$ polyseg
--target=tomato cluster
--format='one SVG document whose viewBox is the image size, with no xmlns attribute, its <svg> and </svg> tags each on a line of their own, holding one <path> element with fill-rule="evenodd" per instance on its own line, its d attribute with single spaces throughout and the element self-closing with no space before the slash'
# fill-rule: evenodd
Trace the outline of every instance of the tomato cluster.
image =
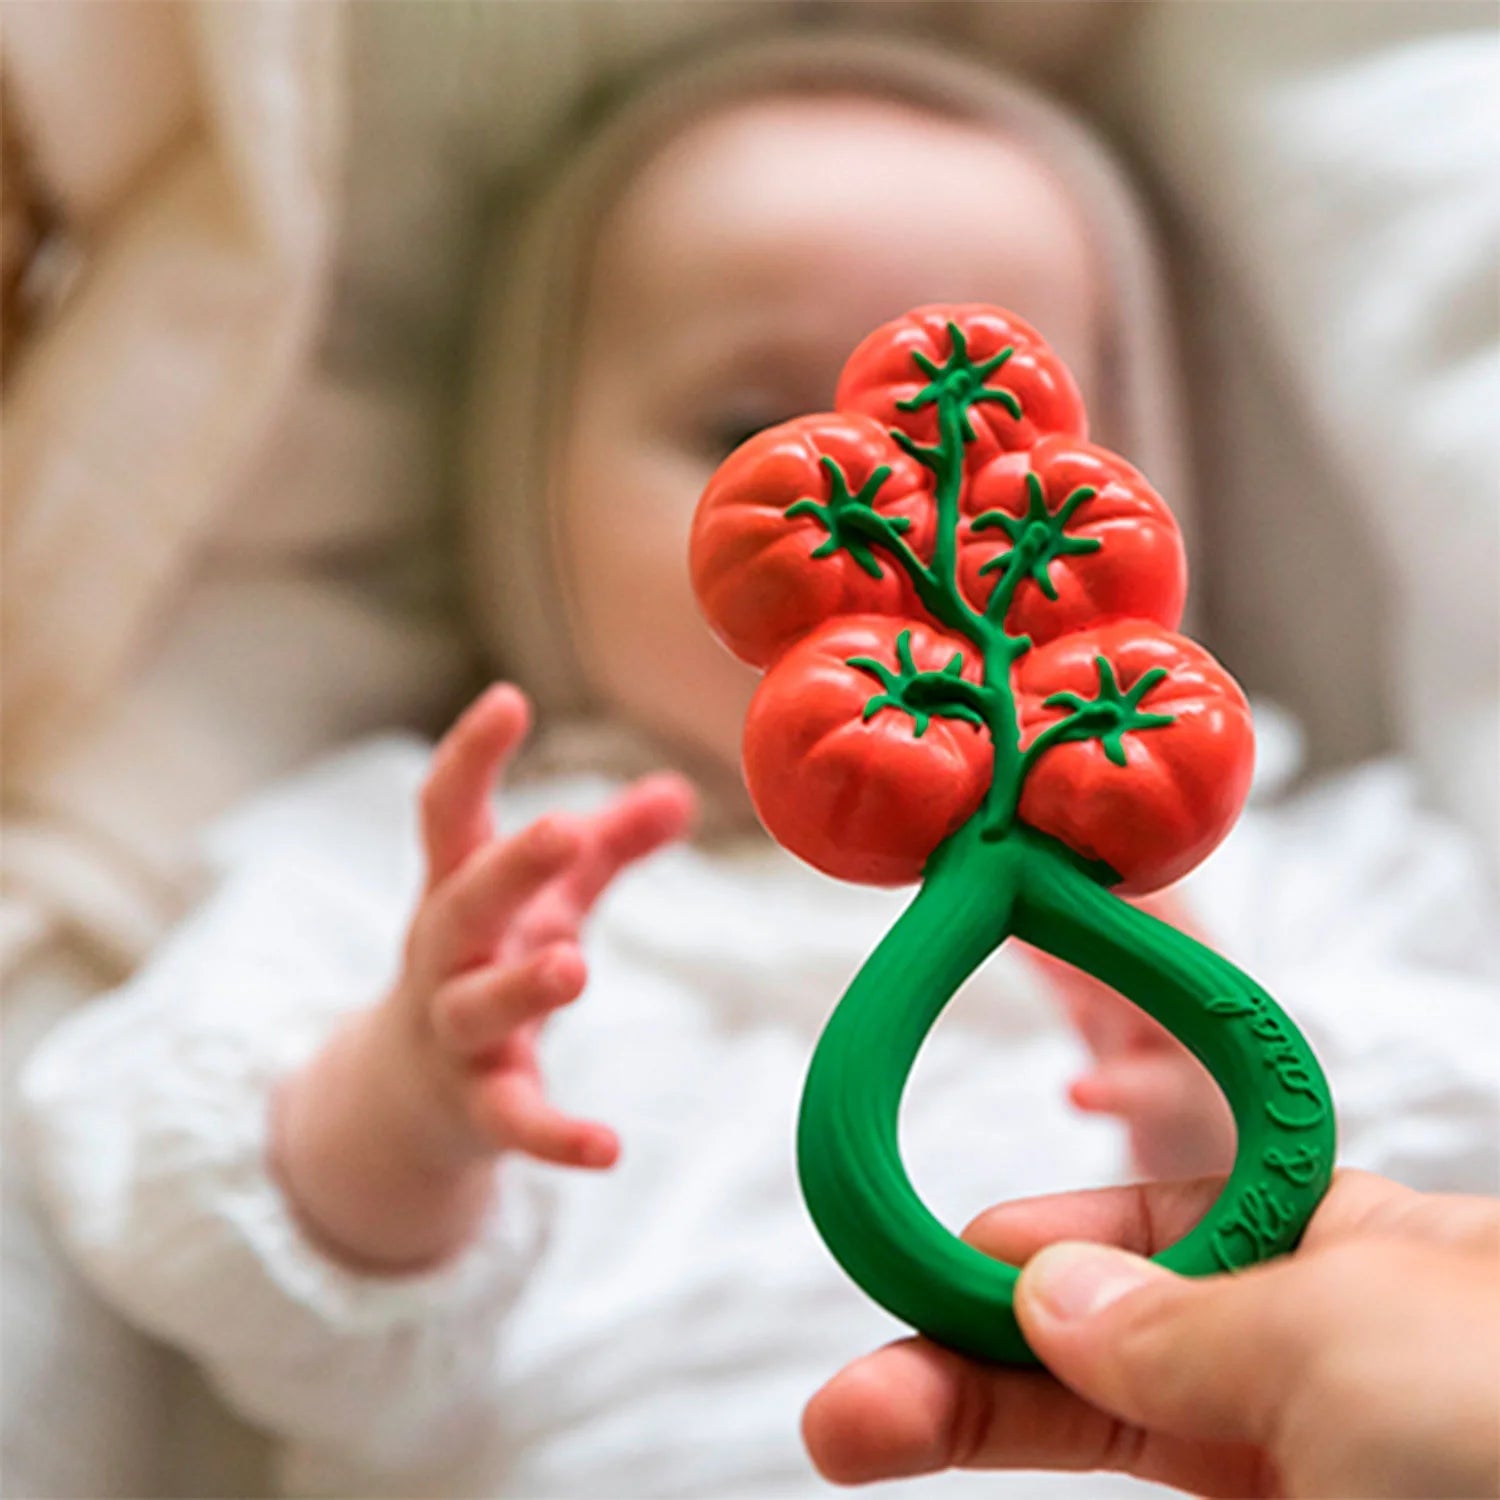
<svg viewBox="0 0 1500 1500">
<path fill-rule="evenodd" d="M 730 650 L 766 672 L 747 717 L 744 746 L 746 783 L 765 826 L 784 845 L 830 875 L 882 885 L 916 880 L 936 845 L 973 816 L 990 819 L 999 837 L 1016 817 L 1108 868 L 1126 891 L 1150 889 L 1182 875 L 1228 832 L 1247 790 L 1254 745 L 1248 707 L 1235 682 L 1202 648 L 1175 634 L 1186 592 L 1185 556 L 1174 517 L 1143 476 L 1122 458 L 1088 441 L 1085 408 L 1068 371 L 1029 324 L 995 307 L 923 307 L 876 330 L 851 355 L 838 386 L 835 412 L 805 416 L 758 434 L 730 455 L 707 486 L 694 519 L 690 563 L 701 609 Z"/>
</svg>

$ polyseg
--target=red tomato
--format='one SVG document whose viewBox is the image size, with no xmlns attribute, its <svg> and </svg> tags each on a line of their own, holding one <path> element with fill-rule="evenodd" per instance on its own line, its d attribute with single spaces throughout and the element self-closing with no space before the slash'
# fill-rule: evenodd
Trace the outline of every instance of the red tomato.
<svg viewBox="0 0 1500 1500">
<path fill-rule="evenodd" d="M 785 512 L 801 500 L 827 506 L 835 483 L 822 461 L 825 456 L 839 464 L 851 492 L 858 493 L 882 465 L 891 471 L 872 499 L 878 514 L 910 523 L 903 538 L 922 557 L 931 550 L 933 517 L 929 472 L 899 449 L 878 422 L 858 414 L 830 413 L 803 417 L 766 430 L 741 445 L 717 470 L 699 503 L 690 537 L 690 570 L 700 607 L 728 648 L 753 666 L 766 667 L 794 640 L 831 615 L 916 613 L 919 608 L 907 574 L 876 546 L 865 554 L 880 571 L 876 577 L 847 549 L 813 557 L 830 539 L 829 529 L 811 507 L 788 519 Z"/>
<path fill-rule="evenodd" d="M 861 342 L 844 366 L 834 403 L 840 410 L 866 412 L 887 428 L 895 427 L 926 446 L 938 441 L 936 404 L 929 404 L 912 411 L 901 411 L 897 404 L 918 395 L 930 381 L 913 356 L 919 354 L 941 368 L 953 351 L 948 325 L 951 320 L 964 331 L 969 358 L 978 365 L 1009 347 L 1014 351 L 983 383 L 1010 392 L 1021 407 L 1019 420 L 998 402 L 984 401 L 967 408 L 975 436 L 966 449 L 966 463 L 971 470 L 1001 452 L 1028 448 L 1044 435 L 1061 432 L 1081 439 L 1087 436 L 1087 418 L 1082 399 L 1069 371 L 1030 324 L 1000 308 L 979 304 L 921 307 L 879 328 Z"/>
<path fill-rule="evenodd" d="M 965 678 L 979 681 L 979 661 L 967 643 L 921 622 L 880 616 L 852 616 L 831 621 L 790 648 L 762 680 L 748 712 L 744 738 L 744 771 L 752 800 L 769 834 L 795 854 L 831 876 L 880 886 L 916 882 L 931 851 L 975 812 L 992 778 L 992 746 L 987 732 L 964 721 L 933 715 L 919 736 L 915 718 L 902 708 L 886 706 L 865 719 L 867 705 L 884 690 L 874 674 L 849 665 L 849 657 L 868 657 L 897 672 L 897 637 L 907 631 L 912 662 L 918 671 L 940 672 L 960 653 Z"/>
<path fill-rule="evenodd" d="M 1018 519 L 1035 513 L 1034 492 L 1038 486 L 1045 509 L 1056 517 L 1079 490 L 1096 491 L 1069 513 L 1062 537 L 1095 544 L 1092 551 L 1071 550 L 1051 562 L 1045 573 L 1057 597 L 1050 600 L 1034 573 L 1021 582 L 1006 619 L 1010 633 L 1029 635 L 1037 645 L 1085 626 L 1117 618 L 1139 618 L 1174 629 L 1181 618 L 1187 587 L 1186 561 L 1178 527 L 1169 509 L 1137 469 L 1109 450 L 1061 435 L 1043 438 L 1030 452 L 999 455 L 970 477 L 961 504 L 965 516 L 959 534 L 961 586 L 974 607 L 983 609 L 1004 567 L 984 568 L 1015 547 L 1003 526 L 973 529 L 976 518 L 995 510 Z M 1030 525 L 1045 530 L 1046 523 L 1032 521 Z"/>
<path fill-rule="evenodd" d="M 1253 762 L 1253 733 L 1249 705 L 1235 681 L 1201 646 L 1149 622 L 1122 621 L 1063 636 L 1022 656 L 1014 673 L 1024 746 L 1068 714 L 1066 705 L 1045 706 L 1048 696 L 1066 691 L 1087 702 L 1101 697 L 1100 656 L 1106 659 L 1123 694 L 1154 668 L 1163 668 L 1168 675 L 1139 697 L 1141 712 L 1173 716 L 1169 725 L 1126 731 L 1120 740 L 1127 764 L 1113 764 L 1099 739 L 1057 744 L 1043 752 L 1023 784 L 1019 817 L 1089 858 L 1103 861 L 1122 878 L 1121 893 L 1141 893 L 1174 881 L 1203 859 L 1229 831 L 1247 796 Z"/>
</svg>

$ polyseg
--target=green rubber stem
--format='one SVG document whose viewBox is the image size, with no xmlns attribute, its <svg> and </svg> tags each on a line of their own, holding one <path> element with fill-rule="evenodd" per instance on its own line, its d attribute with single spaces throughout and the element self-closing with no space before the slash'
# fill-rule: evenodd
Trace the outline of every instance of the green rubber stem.
<svg viewBox="0 0 1500 1500">
<path fill-rule="evenodd" d="M 1186 935 L 1117 898 L 1065 846 L 1018 823 L 1000 840 L 984 837 L 977 817 L 951 836 L 930 859 L 921 890 L 857 975 L 825 1028 L 808 1071 L 798 1130 L 799 1173 L 809 1210 L 832 1254 L 856 1283 L 897 1317 L 940 1343 L 981 1359 L 1010 1363 L 1034 1361 L 1013 1315 L 1013 1293 L 1018 1271 L 964 1244 L 929 1213 L 908 1178 L 899 1153 L 898 1114 L 906 1083 L 924 1040 L 959 985 L 1012 933 L 1099 978 L 1161 1022 L 1202 1059 L 1229 1101 L 1238 1129 L 1236 1162 L 1219 1198 L 1199 1225 L 1156 1258 L 1175 1272 L 1197 1275 L 1236 1269 L 1294 1249 L 1332 1176 L 1335 1147 L 1334 1113 L 1325 1078 L 1302 1035 L 1270 996 L 1232 964 Z"/>
</svg>

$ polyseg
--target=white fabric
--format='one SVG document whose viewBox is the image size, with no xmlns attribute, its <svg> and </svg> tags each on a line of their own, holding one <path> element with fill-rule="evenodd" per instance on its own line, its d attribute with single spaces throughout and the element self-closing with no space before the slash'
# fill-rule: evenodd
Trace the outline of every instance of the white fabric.
<svg viewBox="0 0 1500 1500">
<path fill-rule="evenodd" d="M 23 1090 L 44 1189 L 86 1274 L 136 1321 L 200 1359 L 231 1402 L 282 1440 L 284 1486 L 293 1494 L 766 1496 L 815 1492 L 796 1434 L 799 1404 L 838 1363 L 894 1330 L 831 1266 L 797 1203 L 790 1150 L 798 1086 L 827 1007 L 906 897 L 830 883 L 759 842 L 725 853 L 675 849 L 631 874 L 605 902 L 589 935 L 590 989 L 547 1033 L 546 1064 L 557 1098 L 621 1128 L 626 1156 L 613 1174 L 595 1178 L 509 1161 L 489 1227 L 453 1265 L 421 1278 L 370 1280 L 334 1268 L 302 1239 L 264 1166 L 269 1093 L 350 1007 L 369 1003 L 387 984 L 419 873 L 411 810 L 425 755 L 415 742 L 383 740 L 351 752 L 255 804 L 221 831 L 219 890 L 132 984 L 52 1034 L 31 1063 Z M 1498 1087 L 1492 954 L 1458 845 L 1415 816 L 1400 773 L 1378 766 L 1278 811 L 1253 815 L 1199 881 L 1204 913 L 1314 1035 L 1341 1106 L 1345 1158 L 1431 1187 L 1494 1188 Z M 978 976 L 933 1036 L 915 1074 L 902 1131 L 914 1181 L 950 1224 L 999 1198 L 1113 1179 L 1123 1168 L 1113 1128 L 1069 1114 L 1062 1090 L 1079 1057 L 1029 966 L 1005 953 Z M 943 1492 L 1114 1494 L 1124 1480 L 1027 1476 L 943 1481 Z M 603 784 L 575 782 L 529 791 L 507 813 L 517 823 L 544 806 L 595 804 Z"/>
<path fill-rule="evenodd" d="M 1188 328 L 1199 334 L 1198 411 L 1206 603 L 1220 647 L 1250 683 L 1296 709 L 1323 764 L 1394 746 L 1413 760 L 1426 799 L 1469 827 L 1488 847 L 1491 875 L 1500 874 L 1500 424 L 1500 297 L 1497 292 L 1500 41 L 1488 3 L 1353 3 L 1289 8 L 1248 4 L 1148 6 L 1102 91 L 1168 195 L 1193 253 Z"/>
</svg>

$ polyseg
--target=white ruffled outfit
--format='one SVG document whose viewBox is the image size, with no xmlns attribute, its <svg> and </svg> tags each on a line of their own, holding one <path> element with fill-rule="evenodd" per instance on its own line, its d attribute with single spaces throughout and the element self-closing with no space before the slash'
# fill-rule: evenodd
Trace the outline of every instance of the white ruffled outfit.
<svg viewBox="0 0 1500 1500">
<path fill-rule="evenodd" d="M 627 875 L 601 905 L 588 934 L 591 987 L 545 1034 L 547 1077 L 558 1100 L 618 1126 L 626 1151 L 616 1171 L 595 1177 L 508 1159 L 491 1221 L 461 1257 L 429 1276 L 371 1279 L 336 1268 L 302 1238 L 265 1166 L 270 1094 L 350 1009 L 368 1004 L 388 985 L 420 872 L 411 813 L 426 754 L 415 740 L 379 740 L 345 754 L 254 803 L 217 834 L 218 890 L 132 983 L 53 1032 L 26 1073 L 24 1097 L 43 1186 L 85 1273 L 134 1320 L 199 1360 L 234 1406 L 280 1438 L 282 1487 L 297 1495 L 788 1496 L 818 1491 L 796 1433 L 801 1403 L 840 1362 L 897 1331 L 838 1271 L 817 1241 L 796 1194 L 791 1140 L 801 1076 L 825 1012 L 907 897 L 833 884 L 760 842 L 722 853 L 675 848 Z M 1499 1065 L 1482 907 L 1458 847 L 1414 817 L 1401 774 L 1378 766 L 1245 823 L 1195 883 L 1205 918 L 1305 1024 L 1329 1067 L 1344 1127 L 1344 1157 L 1427 1186 L 1494 1189 Z M 979 974 L 935 1032 L 915 1072 L 902 1130 L 912 1179 L 949 1224 L 1000 1198 L 1111 1180 L 1125 1167 L 1114 1127 L 1070 1113 L 1063 1088 L 1080 1059 L 1033 969 L 1005 952 Z M 945 1477 L 944 1492 L 1106 1495 L 1138 1488 L 1110 1475 Z M 604 782 L 566 781 L 509 798 L 512 825 L 552 806 L 588 807 L 608 793 Z"/>
</svg>

